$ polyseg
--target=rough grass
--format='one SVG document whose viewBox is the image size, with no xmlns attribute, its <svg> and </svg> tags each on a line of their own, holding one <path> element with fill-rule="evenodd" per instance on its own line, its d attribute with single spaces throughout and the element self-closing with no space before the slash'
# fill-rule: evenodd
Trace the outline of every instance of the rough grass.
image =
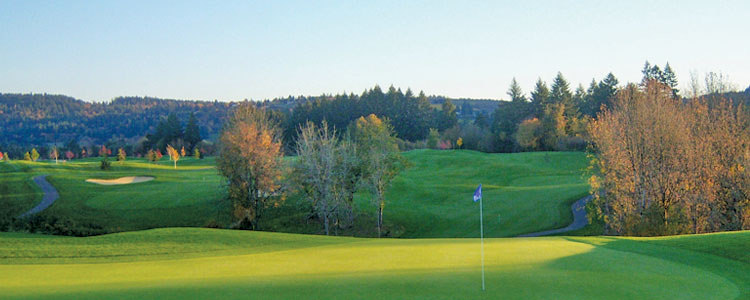
<svg viewBox="0 0 750 300">
<path fill-rule="evenodd" d="M 0 233 L 0 298 L 132 299 L 243 298 L 285 299 L 312 298 L 346 298 L 453 299 L 457 298 L 590 299 L 740 299 L 748 297 L 750 265 L 721 254 L 739 252 L 737 247 L 718 244 L 695 251 L 691 244 L 707 245 L 715 241 L 717 235 L 684 236 L 646 239 L 602 237 L 491 239 L 485 240 L 487 291 L 480 291 L 479 243 L 477 239 L 365 239 L 203 229 L 170 228 L 83 238 L 56 237 Z M 741 240 L 746 245 L 750 232 L 721 233 L 719 239 Z"/>
</svg>

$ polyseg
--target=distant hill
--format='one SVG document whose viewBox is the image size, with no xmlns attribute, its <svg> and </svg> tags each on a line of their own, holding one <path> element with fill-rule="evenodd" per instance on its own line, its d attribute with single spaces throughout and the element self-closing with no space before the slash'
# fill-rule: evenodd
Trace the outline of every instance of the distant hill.
<svg viewBox="0 0 750 300">
<path fill-rule="evenodd" d="M 132 142 L 154 131 L 160 119 L 165 117 L 170 113 L 175 113 L 184 124 L 193 112 L 198 120 L 202 138 L 213 140 L 218 136 L 225 118 L 236 102 L 226 102 L 164 99 L 148 97 L 118 97 L 109 102 L 101 103 L 86 102 L 66 95 L 38 94 L 7 94 L 0 94 L 0 146 L 6 149 L 10 146 L 35 146 L 66 143 L 74 138 L 82 144 L 99 145 L 111 140 L 121 140 Z M 472 120 L 480 111 L 490 115 L 501 101 L 482 99 L 452 99 L 457 108 L 457 112 L 460 119 Z M 291 112 L 298 104 L 316 100 L 324 96 L 302 97 L 281 98 L 256 102 L 262 106 L 286 113 Z M 446 97 L 438 96 L 431 96 L 427 99 L 437 107 L 445 101 Z"/>
</svg>

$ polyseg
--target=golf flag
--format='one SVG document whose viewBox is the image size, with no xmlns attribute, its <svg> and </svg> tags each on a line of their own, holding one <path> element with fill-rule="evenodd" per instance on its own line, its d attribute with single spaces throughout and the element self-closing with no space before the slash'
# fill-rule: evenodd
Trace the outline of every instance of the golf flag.
<svg viewBox="0 0 750 300">
<path fill-rule="evenodd" d="M 473 196 L 473 201 L 475 202 L 479 201 L 482 197 L 482 186 L 480 183 L 476 190 Z"/>
<path fill-rule="evenodd" d="M 483 216 L 482 207 L 482 185 L 481 182 L 475 191 L 473 198 L 473 202 L 479 202 L 480 217 L 479 222 L 480 220 L 480 231 L 481 251 L 481 255 L 482 275 L 482 291 L 486 290 L 485 289 L 485 283 L 484 262 L 484 258 L 483 235 L 483 225 L 482 214 Z"/>
</svg>

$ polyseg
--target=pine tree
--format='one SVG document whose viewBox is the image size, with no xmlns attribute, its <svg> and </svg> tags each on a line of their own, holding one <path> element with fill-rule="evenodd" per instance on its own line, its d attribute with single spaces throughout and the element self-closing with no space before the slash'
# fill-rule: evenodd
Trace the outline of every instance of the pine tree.
<svg viewBox="0 0 750 300">
<path fill-rule="evenodd" d="M 550 103 L 555 104 L 563 104 L 565 108 L 565 116 L 570 117 L 577 117 L 578 112 L 578 108 L 573 101 L 573 95 L 570 90 L 569 84 L 560 71 L 556 76 L 551 87 L 550 98 Z"/>
<path fill-rule="evenodd" d="M 187 144 L 189 149 L 193 149 L 201 140 L 200 132 L 195 115 L 191 113 L 187 124 L 185 128 L 184 136 L 184 140 Z"/>
<path fill-rule="evenodd" d="M 544 110 L 546 106 L 549 102 L 550 92 L 548 88 L 546 83 L 540 79 L 536 82 L 535 89 L 531 94 L 531 99 L 533 106 L 535 115 L 540 118 L 544 114 Z"/>
<path fill-rule="evenodd" d="M 442 131 L 446 129 L 451 128 L 457 124 L 457 120 L 456 109 L 455 105 L 449 99 L 445 99 L 441 107 L 440 118 L 438 126 L 438 130 Z"/>
<path fill-rule="evenodd" d="M 515 77 L 514 77 L 507 92 L 508 96 L 512 97 L 511 98 L 511 101 L 516 102 L 526 102 L 527 100 L 520 86 L 517 82 Z"/>
<path fill-rule="evenodd" d="M 680 90 L 677 88 L 678 84 L 678 83 L 676 75 L 671 67 L 668 62 L 667 62 L 664 69 L 662 79 L 661 81 L 672 89 L 673 95 L 676 98 Z"/>
</svg>

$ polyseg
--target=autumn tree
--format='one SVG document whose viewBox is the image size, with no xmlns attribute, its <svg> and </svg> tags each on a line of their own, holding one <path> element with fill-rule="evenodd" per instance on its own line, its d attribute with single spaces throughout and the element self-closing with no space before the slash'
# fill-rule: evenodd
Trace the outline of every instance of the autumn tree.
<svg viewBox="0 0 750 300">
<path fill-rule="evenodd" d="M 55 147 L 53 146 L 50 151 L 49 156 L 50 159 L 54 159 L 55 160 L 55 164 L 59 163 L 58 162 L 59 153 L 57 147 Z"/>
<path fill-rule="evenodd" d="M 194 147 L 193 155 L 195 159 L 200 159 L 201 157 L 200 149 L 198 147 Z"/>
<path fill-rule="evenodd" d="M 65 152 L 65 156 L 67 160 L 73 160 L 71 159 L 75 158 L 75 156 L 74 152 L 73 152 L 69 150 Z"/>
<path fill-rule="evenodd" d="M 36 149 L 37 148 L 32 148 L 30 157 L 31 161 L 37 161 L 39 159 L 40 155 Z"/>
<path fill-rule="evenodd" d="M 180 153 L 175 148 L 170 145 L 167 145 L 166 149 L 171 161 L 173 161 L 174 165 L 174 169 L 176 169 L 177 162 L 180 158 Z"/>
<path fill-rule="evenodd" d="M 3 152 L 0 152 L 0 161 L 3 161 L 5 157 Z"/>
<path fill-rule="evenodd" d="M 27 161 L 32 161 L 32 159 L 29 152 L 25 152 L 24 156 L 24 160 Z"/>
<path fill-rule="evenodd" d="M 525 149 L 530 150 L 535 150 L 539 149 L 540 145 L 540 140 L 542 133 L 541 127 L 541 122 L 536 118 L 524 120 L 520 125 L 519 123 L 518 129 L 515 135 L 515 138 L 518 144 Z"/>
<path fill-rule="evenodd" d="M 357 154 L 359 158 L 361 175 L 360 182 L 372 195 L 372 201 L 377 207 L 377 215 L 378 237 L 382 236 L 383 218 L 383 212 L 386 204 L 385 193 L 392 180 L 406 163 L 405 159 L 399 154 L 392 128 L 387 120 L 382 120 L 373 114 L 366 117 L 360 117 L 350 127 L 350 135 L 356 143 Z"/>
<path fill-rule="evenodd" d="M 217 166 L 220 172 L 228 180 L 228 193 L 233 205 L 234 216 L 238 220 L 236 227 L 244 228 L 259 229 L 259 222 L 263 207 L 267 205 L 280 187 L 281 165 L 282 152 L 279 126 L 270 120 L 265 110 L 256 108 L 254 104 L 249 102 L 245 102 L 238 105 L 228 119 L 220 138 L 220 154 L 217 160 Z"/>
<path fill-rule="evenodd" d="M 329 235 L 332 226 L 336 229 L 342 227 L 343 222 L 351 223 L 352 219 L 353 194 L 356 190 L 356 174 L 354 170 L 357 165 L 357 159 L 354 153 L 354 148 L 348 140 L 340 140 L 334 130 L 329 130 L 328 125 L 325 121 L 321 126 L 317 126 L 313 123 L 309 122 L 299 130 L 296 147 L 297 159 L 294 164 L 294 177 L 311 203 L 317 215 L 323 222 L 325 234 Z"/>
<path fill-rule="evenodd" d="M 186 151 L 184 147 L 185 146 L 181 147 L 180 154 L 183 157 L 187 156 L 186 155 Z"/>
<path fill-rule="evenodd" d="M 673 88 L 655 80 L 647 80 L 643 86 L 629 85 L 617 93 L 611 107 L 604 110 L 589 127 L 597 154 L 592 164 L 597 173 L 589 179 L 595 195 L 591 210 L 593 218 L 602 220 L 610 233 L 633 235 L 655 235 L 733 230 L 750 227 L 750 204 L 748 200 L 750 183 L 746 170 L 750 148 L 750 123 L 741 108 L 734 108 L 728 101 L 711 108 L 698 99 L 686 103 L 674 97 Z"/>
<path fill-rule="evenodd" d="M 155 151 L 153 150 L 149 150 L 146 155 L 146 157 L 148 160 L 148 161 L 153 163 L 157 161 L 157 156 Z"/>
<path fill-rule="evenodd" d="M 117 161 L 121 162 L 121 163 L 125 161 L 127 157 L 127 153 L 126 152 L 123 148 L 119 148 L 117 154 Z"/>
</svg>

